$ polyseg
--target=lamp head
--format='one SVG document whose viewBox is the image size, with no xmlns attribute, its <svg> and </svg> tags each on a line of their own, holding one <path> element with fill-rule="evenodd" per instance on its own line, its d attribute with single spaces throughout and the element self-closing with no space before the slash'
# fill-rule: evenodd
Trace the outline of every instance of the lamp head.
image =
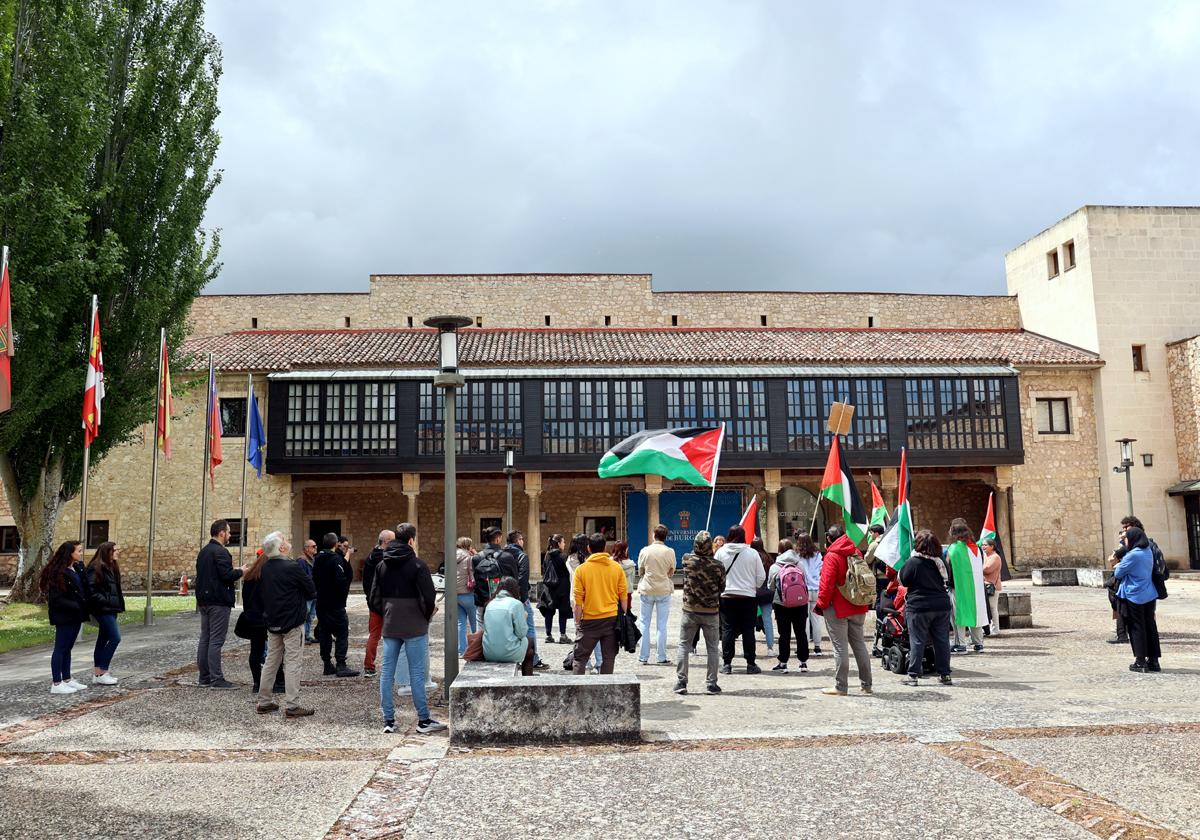
<svg viewBox="0 0 1200 840">
<path fill-rule="evenodd" d="M 1116 441 L 1120 446 L 1121 459 L 1123 463 L 1127 465 L 1132 463 L 1132 444 L 1137 439 L 1123 438 Z"/>
<path fill-rule="evenodd" d="M 458 369 L 458 355 L 457 330 L 470 325 L 472 321 L 469 317 L 458 315 L 444 315 L 430 317 L 423 322 L 425 326 L 436 328 L 439 332 L 439 366 L 442 373 L 455 373 Z"/>
</svg>

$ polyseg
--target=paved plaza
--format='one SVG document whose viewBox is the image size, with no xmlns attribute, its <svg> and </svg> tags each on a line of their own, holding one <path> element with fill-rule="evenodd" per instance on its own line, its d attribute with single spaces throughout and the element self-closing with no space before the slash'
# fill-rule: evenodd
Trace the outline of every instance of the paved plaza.
<svg viewBox="0 0 1200 840">
<path fill-rule="evenodd" d="M 832 837 L 1200 837 L 1200 581 L 1172 581 L 1170 598 L 1160 604 L 1164 673 L 1130 674 L 1128 648 L 1104 644 L 1112 625 L 1102 589 L 1033 589 L 1034 629 L 1005 632 L 981 653 L 956 656 L 953 686 L 902 687 L 899 676 L 875 670 L 875 694 L 839 698 L 819 694 L 832 683 L 830 651 L 809 660 L 810 673 L 745 675 L 739 658 L 719 697 L 673 694 L 674 670 L 620 655 L 617 670 L 637 672 L 642 684 L 643 743 L 634 745 L 458 749 L 444 737 L 415 735 L 411 703 L 398 700 L 400 735 L 381 735 L 376 680 L 322 678 L 316 650 L 306 650 L 302 697 L 317 713 L 302 721 L 255 714 L 249 688 L 222 693 L 194 687 L 195 616 L 166 620 L 153 629 L 128 628 L 114 664 L 122 685 L 59 698 L 47 694 L 48 649 L 0 655 L 0 833 L 5 837 L 449 838 L 559 836 L 619 838 Z M 226 675 L 249 686 L 245 642 L 229 637 Z M 361 597 L 352 604 L 352 666 L 360 665 L 367 616 Z M 431 653 L 434 678 L 441 681 L 441 643 L 435 639 Z M 692 686 L 703 686 L 703 656 L 693 658 Z M 546 661 L 561 663 L 567 646 L 545 646 Z M 679 613 L 676 598 L 668 655 L 673 657 Z M 76 663 L 89 664 L 85 649 L 76 648 Z"/>
</svg>

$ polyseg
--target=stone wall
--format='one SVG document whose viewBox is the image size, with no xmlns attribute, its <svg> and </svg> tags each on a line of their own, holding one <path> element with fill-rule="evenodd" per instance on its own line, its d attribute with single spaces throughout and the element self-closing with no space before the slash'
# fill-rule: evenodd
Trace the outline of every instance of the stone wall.
<svg viewBox="0 0 1200 840">
<path fill-rule="evenodd" d="M 1013 515 L 1014 549 L 1019 554 L 1021 566 L 1095 566 L 1103 560 L 1102 554 L 1098 459 L 1095 420 L 1093 412 L 1096 371 L 1084 370 L 1023 370 L 1020 374 L 1022 429 L 1026 463 L 1013 468 Z M 1039 435 L 1036 430 L 1034 401 L 1038 396 L 1070 399 L 1072 433 L 1064 435 Z"/>
<path fill-rule="evenodd" d="M 1021 326 L 1016 297 L 993 296 L 804 292 L 654 292 L 650 275 L 562 275 L 466 275 L 456 276 L 372 275 L 369 293 L 256 295 L 208 295 L 197 298 L 191 313 L 193 335 L 208 335 L 251 328 L 256 318 L 259 329 L 345 328 L 347 317 L 351 328 L 416 327 L 432 314 L 467 314 L 485 327 L 576 328 L 606 326 L 621 327 L 700 326 L 759 327 L 765 315 L 768 326 L 805 327 L 913 327 L 1016 328 Z"/>
<path fill-rule="evenodd" d="M 1173 407 L 1176 446 L 1179 462 L 1179 476 L 1181 480 L 1200 479 L 1200 336 L 1168 345 L 1168 374 Z"/>
</svg>

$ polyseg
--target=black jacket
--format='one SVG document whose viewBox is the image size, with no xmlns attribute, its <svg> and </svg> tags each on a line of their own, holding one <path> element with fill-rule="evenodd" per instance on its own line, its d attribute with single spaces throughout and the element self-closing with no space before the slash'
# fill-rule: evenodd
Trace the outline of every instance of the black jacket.
<svg viewBox="0 0 1200 840">
<path fill-rule="evenodd" d="M 525 602 L 529 600 L 530 588 L 530 562 L 528 554 L 519 546 L 515 544 L 509 544 L 503 549 L 515 558 L 517 565 L 517 573 L 516 577 L 520 586 L 521 599 Z"/>
<path fill-rule="evenodd" d="M 520 573 L 517 558 L 506 549 L 494 544 L 487 544 L 472 560 L 472 568 L 476 583 L 474 593 L 476 606 L 485 606 L 490 598 L 489 577 L 501 578 L 510 576 L 520 580 Z"/>
<path fill-rule="evenodd" d="M 105 569 L 98 572 L 94 565 L 89 565 L 86 570 L 86 583 L 88 591 L 88 601 L 89 611 L 93 616 L 108 615 L 116 615 L 126 610 L 119 573 L 114 574 L 111 570 Z"/>
<path fill-rule="evenodd" d="M 315 586 L 317 603 L 316 608 L 318 612 L 329 612 L 345 608 L 353 576 L 353 569 L 349 562 L 338 552 L 330 550 L 323 550 L 314 558 L 312 582 Z"/>
<path fill-rule="evenodd" d="M 307 616 L 307 602 L 316 596 L 313 582 L 292 559 L 284 557 L 268 558 L 262 569 L 259 588 L 264 622 L 270 632 L 286 633 L 303 624 Z"/>
<path fill-rule="evenodd" d="M 376 569 L 384 554 L 384 549 L 381 547 L 377 547 L 372 550 L 363 564 L 362 573 L 362 583 L 364 594 L 368 595 L 368 605 L 370 592 Z"/>
<path fill-rule="evenodd" d="M 242 590 L 242 600 L 243 604 L 242 617 L 239 622 L 243 622 L 251 628 L 265 630 L 265 619 L 261 577 L 254 580 L 244 580 Z"/>
<path fill-rule="evenodd" d="M 233 567 L 232 556 L 225 546 L 213 539 L 199 551 L 196 563 L 196 606 L 224 606 L 232 608 L 235 603 L 234 583 L 242 576 L 241 570 Z"/>
<path fill-rule="evenodd" d="M 952 608 L 946 586 L 947 582 L 938 567 L 937 560 L 918 554 L 914 554 L 901 568 L 898 574 L 900 583 L 908 588 L 904 608 L 907 613 L 948 611 Z"/>
<path fill-rule="evenodd" d="M 62 580 L 63 584 L 62 589 L 51 586 L 47 594 L 48 602 L 48 617 L 50 625 L 64 625 L 79 624 L 87 620 L 89 614 L 88 605 L 86 574 L 82 563 L 76 563 L 68 570 L 64 572 Z"/>
<path fill-rule="evenodd" d="M 429 568 L 415 553 L 411 545 L 397 540 L 388 544 L 384 551 L 382 561 L 376 570 L 379 590 L 383 598 L 383 638 L 409 639 L 426 635 L 435 605 L 435 590 Z"/>
<path fill-rule="evenodd" d="M 571 581 L 566 554 L 558 549 L 553 549 L 546 554 L 546 567 L 543 571 L 543 579 L 547 578 L 549 570 L 553 568 L 556 579 L 554 584 L 551 588 L 551 593 L 556 607 L 570 609 L 571 593 Z"/>
</svg>

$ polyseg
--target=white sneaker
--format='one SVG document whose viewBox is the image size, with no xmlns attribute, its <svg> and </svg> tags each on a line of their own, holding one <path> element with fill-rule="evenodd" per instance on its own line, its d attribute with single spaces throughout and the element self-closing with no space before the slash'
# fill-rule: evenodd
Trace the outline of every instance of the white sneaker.
<svg viewBox="0 0 1200 840">
<path fill-rule="evenodd" d="M 430 679 L 427 683 L 426 687 L 427 691 L 435 690 L 438 689 L 438 685 Z"/>
<path fill-rule="evenodd" d="M 397 696 L 411 696 L 412 690 L 409 685 L 398 685 L 394 687 L 394 694 Z"/>
<path fill-rule="evenodd" d="M 106 673 L 104 674 L 98 675 L 93 678 L 93 684 L 109 686 L 118 684 L 118 679 L 111 675 L 111 673 Z"/>
<path fill-rule="evenodd" d="M 50 691 L 51 695 L 66 695 L 76 693 L 77 689 L 73 688 L 66 682 L 52 684 Z"/>
<path fill-rule="evenodd" d="M 79 682 L 73 678 L 66 681 L 66 685 L 67 685 L 77 691 L 88 689 L 87 685 Z"/>
<path fill-rule="evenodd" d="M 767 656 L 777 656 L 776 649 L 769 646 L 767 650 Z"/>
</svg>

